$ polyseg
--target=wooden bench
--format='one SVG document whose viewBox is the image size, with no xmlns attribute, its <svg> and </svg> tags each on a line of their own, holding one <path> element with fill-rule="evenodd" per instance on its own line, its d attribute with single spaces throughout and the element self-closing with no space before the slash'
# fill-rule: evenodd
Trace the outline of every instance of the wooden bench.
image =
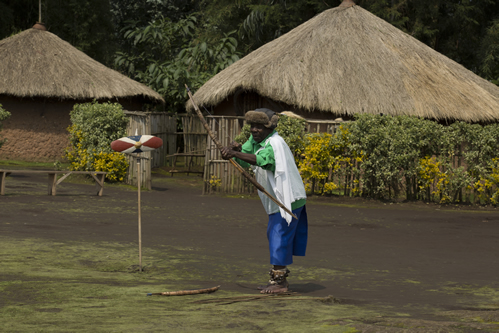
<svg viewBox="0 0 499 333">
<path fill-rule="evenodd" d="M 0 195 L 5 195 L 5 179 L 7 175 L 15 173 L 24 174 L 48 174 L 48 195 L 56 196 L 56 186 L 58 185 L 71 174 L 89 174 L 95 179 L 96 183 L 97 196 L 102 196 L 103 189 L 104 183 L 104 179 L 107 172 L 87 171 L 66 171 L 44 170 L 4 170 L 0 169 Z M 62 177 L 58 179 L 57 176 L 62 174 Z"/>
</svg>

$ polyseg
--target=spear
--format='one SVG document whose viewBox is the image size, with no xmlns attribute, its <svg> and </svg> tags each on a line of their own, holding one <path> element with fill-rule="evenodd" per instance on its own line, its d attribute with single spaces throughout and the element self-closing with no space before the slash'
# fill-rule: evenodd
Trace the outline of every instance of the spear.
<svg viewBox="0 0 499 333">
<path fill-rule="evenodd" d="M 281 208 L 296 219 L 298 219 L 290 210 L 275 198 L 260 184 L 249 174 L 236 162 L 232 159 L 229 159 L 229 162 L 240 171 L 242 175 L 246 178 L 259 190 L 271 199 L 275 203 Z M 194 100 L 189 87 L 185 84 L 189 97 L 200 120 L 206 130 L 219 150 L 222 150 L 223 146 L 222 145 L 211 130 L 200 110 Z"/>
</svg>

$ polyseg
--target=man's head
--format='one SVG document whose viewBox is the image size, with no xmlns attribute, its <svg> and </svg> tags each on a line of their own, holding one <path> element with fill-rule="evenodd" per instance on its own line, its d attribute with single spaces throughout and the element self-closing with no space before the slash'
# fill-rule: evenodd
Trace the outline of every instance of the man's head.
<svg viewBox="0 0 499 333">
<path fill-rule="evenodd" d="M 277 126 L 278 118 L 277 114 L 273 111 L 265 108 L 261 108 L 253 111 L 249 111 L 245 114 L 245 118 L 246 122 L 250 124 L 250 130 L 252 134 L 254 140 L 259 143 L 265 139 L 275 128 Z"/>
</svg>

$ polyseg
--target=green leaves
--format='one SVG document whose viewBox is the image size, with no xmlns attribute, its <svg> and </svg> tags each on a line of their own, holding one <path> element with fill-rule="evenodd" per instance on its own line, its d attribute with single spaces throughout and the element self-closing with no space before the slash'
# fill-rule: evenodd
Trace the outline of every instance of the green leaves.
<svg viewBox="0 0 499 333">
<path fill-rule="evenodd" d="M 305 140 L 303 158 L 300 162 L 300 169 L 309 189 L 316 193 L 328 193 L 328 185 L 331 189 L 344 188 L 344 193 L 360 194 L 377 199 L 415 199 L 445 203 L 481 200 L 482 203 L 497 202 L 499 191 L 499 125 L 493 124 L 486 126 L 457 122 L 449 126 L 443 126 L 433 121 L 404 116 L 394 117 L 364 114 L 356 116 L 355 121 L 343 123 L 328 143 L 315 134 L 306 135 Z"/>
<path fill-rule="evenodd" d="M 69 113 L 72 125 L 68 128 L 70 136 L 70 145 L 66 150 L 66 156 L 70 161 L 73 170 L 84 170 L 82 171 L 94 170 L 94 164 L 95 156 L 101 153 L 113 153 L 110 146 L 111 142 L 120 138 L 126 136 L 126 127 L 128 124 L 128 119 L 125 115 L 121 105 L 117 103 L 99 103 L 95 101 L 91 103 L 75 104 L 72 111 Z"/>
<path fill-rule="evenodd" d="M 11 113 L 3 109 L 2 105 L 0 103 L 0 131 L 2 127 L 2 123 L 1 122 L 7 119 L 11 116 Z M 5 142 L 5 140 L 0 139 L 0 148 Z"/>
<path fill-rule="evenodd" d="M 193 16 L 189 16 L 174 23 L 169 19 L 161 17 L 155 20 L 145 27 L 138 27 L 135 22 L 131 22 L 124 30 L 124 37 L 132 41 L 133 46 L 129 53 L 121 52 L 116 54 L 115 65 L 127 72 L 129 76 L 147 85 L 165 97 L 167 110 L 171 112 L 181 112 L 185 110 L 185 103 L 187 96 L 184 86 L 187 82 L 191 89 L 196 90 L 210 78 L 217 73 L 239 59 L 240 54 L 237 50 L 237 40 L 231 36 L 236 32 L 224 33 L 224 38 L 215 41 L 204 39 L 195 33 L 197 18 Z"/>
</svg>

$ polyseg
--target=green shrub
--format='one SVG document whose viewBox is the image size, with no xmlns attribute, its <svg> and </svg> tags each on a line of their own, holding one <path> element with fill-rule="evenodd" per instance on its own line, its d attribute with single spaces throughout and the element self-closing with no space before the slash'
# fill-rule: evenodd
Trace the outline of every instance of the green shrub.
<svg viewBox="0 0 499 333">
<path fill-rule="evenodd" d="M 3 109 L 2 105 L 0 103 L 0 131 L 2 127 L 2 121 L 6 120 L 7 119 L 11 116 L 11 113 Z M 4 140 L 0 139 L 0 147 L 6 142 L 5 138 Z"/>
<path fill-rule="evenodd" d="M 121 154 L 113 152 L 110 146 L 111 142 L 122 137 L 126 136 L 126 128 L 128 123 L 128 119 L 125 115 L 120 104 L 114 103 L 99 103 L 95 101 L 91 103 L 76 104 L 70 114 L 71 121 L 72 125 L 68 128 L 70 135 L 70 145 L 65 151 L 65 156 L 69 161 L 71 166 L 71 170 L 80 171 L 104 171 L 109 172 L 106 178 L 111 181 L 122 181 L 127 172 L 128 166 L 125 157 Z"/>
<path fill-rule="evenodd" d="M 456 122 L 448 127 L 429 120 L 406 116 L 357 115 L 355 121 L 344 123 L 331 139 L 328 147 L 321 147 L 320 150 L 328 150 L 330 156 L 343 156 L 340 167 L 336 164 L 325 165 L 322 160 L 306 166 L 304 161 L 313 161 L 314 150 L 309 148 L 309 144 L 318 144 L 308 138 L 302 163 L 305 171 L 322 163 L 322 171 L 316 175 L 312 174 L 307 181 L 319 184 L 324 181 L 327 166 L 330 170 L 327 181 L 336 187 L 343 188 L 346 195 L 361 195 L 379 199 L 402 199 L 432 201 L 443 203 L 466 202 L 486 204 L 497 204 L 498 192 L 499 128 L 499 124 L 483 125 Z M 341 151 L 334 151 L 333 147 L 340 147 Z"/>
</svg>

